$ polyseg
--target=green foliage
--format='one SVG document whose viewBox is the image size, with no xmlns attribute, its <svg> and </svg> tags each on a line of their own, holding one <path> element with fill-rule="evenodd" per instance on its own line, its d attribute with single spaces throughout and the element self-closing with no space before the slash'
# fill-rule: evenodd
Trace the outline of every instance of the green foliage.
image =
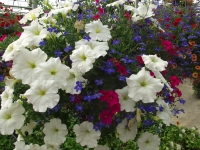
<svg viewBox="0 0 200 150">
<path fill-rule="evenodd" d="M 0 133 L 0 150 L 10 150 L 14 149 L 14 145 L 12 144 L 16 141 L 15 137 L 14 137 L 11 135 L 1 135 Z"/>
<path fill-rule="evenodd" d="M 2 41 L 0 43 L 0 52 L 3 52 L 8 46 L 10 44 L 15 41 L 19 38 L 18 36 L 8 35 L 8 37 L 7 37 Z"/>
</svg>

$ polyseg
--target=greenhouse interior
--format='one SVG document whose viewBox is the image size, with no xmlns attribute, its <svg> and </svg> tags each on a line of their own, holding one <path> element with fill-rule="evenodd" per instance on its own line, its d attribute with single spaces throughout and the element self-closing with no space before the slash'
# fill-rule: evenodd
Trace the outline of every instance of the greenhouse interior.
<svg viewBox="0 0 200 150">
<path fill-rule="evenodd" d="M 200 2 L 196 0 L 0 0 L 0 142 L 0 150 L 200 150 L 200 57 L 200 19 Z"/>
</svg>

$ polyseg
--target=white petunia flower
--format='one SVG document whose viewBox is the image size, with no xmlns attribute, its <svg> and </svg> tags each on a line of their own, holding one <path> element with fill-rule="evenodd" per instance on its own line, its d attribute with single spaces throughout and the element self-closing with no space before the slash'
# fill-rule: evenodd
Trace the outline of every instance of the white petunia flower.
<svg viewBox="0 0 200 150">
<path fill-rule="evenodd" d="M 79 72 L 78 73 L 75 69 L 71 68 L 69 72 L 70 74 L 70 75 L 67 79 L 67 87 L 66 85 L 64 89 L 66 93 L 75 94 L 79 94 L 81 91 L 82 90 L 76 91 L 76 89 L 74 89 L 76 85 L 76 82 L 79 81 L 85 83 L 88 81 L 82 77 L 83 74 Z"/>
<path fill-rule="evenodd" d="M 25 14 L 21 20 L 19 22 L 22 24 L 24 24 L 28 21 L 36 20 L 39 16 L 39 15 L 43 13 L 43 9 L 41 7 L 37 7 L 36 9 L 31 10 L 26 14 Z"/>
<path fill-rule="evenodd" d="M 135 111 L 135 103 L 132 98 L 131 99 L 128 95 L 128 88 L 127 86 L 125 87 L 124 88 L 115 90 L 115 91 L 118 95 L 121 111 L 125 110 L 127 112 L 131 112 Z"/>
<path fill-rule="evenodd" d="M 1 98 L 1 108 L 7 108 L 11 106 L 13 102 L 13 95 L 14 89 L 10 87 L 6 86 L 5 85 L 5 89 L 0 96 Z"/>
<path fill-rule="evenodd" d="M 47 149 L 46 145 L 43 145 L 41 146 L 37 144 L 30 144 L 29 147 L 30 145 L 30 149 L 28 150 L 47 150 Z"/>
<path fill-rule="evenodd" d="M 127 1 L 125 0 L 118 0 L 116 1 L 115 1 L 112 3 L 106 5 L 106 7 L 115 6 L 119 7 L 118 6 L 123 4 Z"/>
<path fill-rule="evenodd" d="M 92 40 L 107 41 L 108 41 L 112 38 L 111 37 L 110 31 L 107 25 L 103 25 L 101 21 L 99 20 L 95 20 L 97 21 L 94 21 L 90 23 L 85 25 L 85 32 L 88 33 Z"/>
<path fill-rule="evenodd" d="M 171 147 L 174 148 L 174 143 L 171 141 L 169 142 Z"/>
<path fill-rule="evenodd" d="M 146 67 L 151 70 L 154 71 L 164 71 L 168 64 L 168 62 L 166 61 L 164 61 L 158 57 L 156 56 L 158 55 L 142 55 L 142 58 Z"/>
<path fill-rule="evenodd" d="M 82 146 L 87 146 L 89 148 L 93 148 L 97 146 L 97 140 L 101 139 L 100 138 L 100 134 L 101 135 L 100 131 L 95 131 L 93 128 L 93 123 L 86 121 L 82 122 L 80 125 L 76 124 L 73 128 L 74 133 L 75 131 L 76 137 L 76 142 L 80 144 Z"/>
<path fill-rule="evenodd" d="M 56 106 L 59 101 L 59 94 L 57 94 L 58 90 L 57 84 L 52 80 L 44 80 L 43 78 L 39 78 L 41 79 L 36 80 L 31 84 L 31 88 L 25 92 L 24 96 L 28 99 L 27 102 L 33 104 L 33 109 L 36 111 L 40 112 L 44 112 L 48 109 L 46 108 L 52 108 Z"/>
<path fill-rule="evenodd" d="M 24 139 L 22 135 L 18 134 L 19 133 L 15 130 L 15 133 L 19 135 L 17 137 L 17 141 L 24 141 Z"/>
<path fill-rule="evenodd" d="M 30 150 L 30 146 L 29 145 L 25 145 L 24 141 L 17 141 L 14 143 L 15 147 L 14 150 Z"/>
<path fill-rule="evenodd" d="M 44 139 L 45 143 L 48 143 L 58 145 L 62 144 L 66 140 L 65 136 L 69 133 L 68 132 L 66 125 L 61 123 L 61 120 L 56 118 L 54 118 L 50 120 L 50 122 L 45 123 L 44 126 L 43 132 L 45 135 Z"/>
<path fill-rule="evenodd" d="M 95 61 L 95 53 L 91 50 L 90 46 L 86 45 L 82 45 L 79 49 L 74 50 L 72 54 L 71 53 L 70 58 L 72 62 L 72 68 L 77 71 L 82 73 L 86 73 L 88 71 L 93 68 L 93 64 Z"/>
<path fill-rule="evenodd" d="M 98 146 L 93 149 L 95 150 L 109 150 L 111 149 L 107 146 L 99 145 Z"/>
<path fill-rule="evenodd" d="M 171 87 L 164 77 L 163 76 L 160 71 L 153 71 L 153 72 L 157 79 L 160 79 L 162 82 L 163 83 L 167 86 L 171 93 L 173 91 L 173 87 L 172 89 Z"/>
<path fill-rule="evenodd" d="M 131 11 L 133 11 L 135 8 L 132 6 L 128 5 L 124 5 L 124 10 Z"/>
<path fill-rule="evenodd" d="M 168 127 L 170 125 L 171 121 L 172 113 L 170 109 L 168 104 L 166 103 L 165 102 L 165 101 L 160 98 L 155 102 L 158 104 L 158 110 L 156 115 L 161 119 L 163 120 L 163 124 L 164 122 Z"/>
<path fill-rule="evenodd" d="M 47 150 L 60 150 L 60 145 L 56 144 L 45 143 L 45 144 L 47 148 Z"/>
<path fill-rule="evenodd" d="M 70 12 L 71 10 L 71 8 L 70 7 L 66 7 L 64 8 L 60 8 L 51 10 L 49 13 L 50 16 L 52 16 L 56 15 L 60 13 L 63 17 L 66 17 L 66 14 Z"/>
<path fill-rule="evenodd" d="M 9 76 L 6 76 L 4 80 L 5 81 L 5 85 L 11 88 L 14 88 L 14 86 L 17 81 L 18 80 Z M 12 75 L 11 74 L 11 76 L 12 76 Z"/>
<path fill-rule="evenodd" d="M 37 77 L 38 76 L 42 76 L 46 79 L 44 80 L 54 80 L 55 82 L 58 86 L 60 88 L 64 89 L 67 85 L 67 80 L 66 80 L 69 76 L 69 67 L 61 63 L 61 60 L 58 58 L 52 58 L 52 57 L 46 62 L 44 62 L 39 64 L 37 69 L 35 73 Z"/>
<path fill-rule="evenodd" d="M 13 65 L 11 71 L 11 73 L 15 78 L 20 79 L 21 79 L 23 84 L 31 84 L 35 79 L 36 68 L 38 67 L 38 63 L 39 64 L 46 61 L 47 57 L 47 55 L 39 48 L 38 48 L 31 51 L 27 50 L 22 50 L 19 55 L 17 55 L 13 61 Z"/>
<path fill-rule="evenodd" d="M 127 119 L 123 119 L 122 122 L 117 125 L 117 128 L 116 128 L 119 135 L 119 139 L 123 142 L 126 142 L 130 140 L 134 140 L 136 136 L 137 132 L 137 122 L 134 121 L 134 119 L 132 119 L 128 121 Z"/>
<path fill-rule="evenodd" d="M 154 14 L 153 9 L 156 9 L 157 7 L 157 5 L 151 4 L 144 4 L 140 2 L 139 4 L 138 2 L 138 8 L 133 8 L 134 13 L 132 17 L 132 21 L 136 22 L 136 21 L 147 18 L 152 17 Z"/>
<path fill-rule="evenodd" d="M 15 129 L 19 129 L 23 126 L 25 118 L 25 116 L 23 114 L 25 111 L 24 107 L 22 106 L 20 102 L 16 102 L 12 104 L 9 108 L 5 108 L 0 110 L 0 133 L 3 135 L 9 135 L 13 134 L 13 133 Z"/>
<path fill-rule="evenodd" d="M 2 60 L 7 61 L 13 60 L 15 57 L 16 56 L 18 55 L 20 51 L 26 49 L 22 46 L 21 45 L 22 41 L 18 39 L 18 40 L 15 41 L 10 44 L 9 44 L 4 53 L 2 57 Z"/>
<path fill-rule="evenodd" d="M 28 47 L 35 46 L 39 46 L 39 44 L 41 41 L 41 40 L 45 38 L 49 33 L 46 28 L 43 28 L 43 26 L 39 24 L 38 20 L 35 20 L 31 22 L 30 26 L 27 26 L 23 27 L 24 31 L 21 35 L 20 38 L 21 39 L 23 39 L 23 45 Z"/>
<path fill-rule="evenodd" d="M 142 100 L 143 103 L 149 103 L 154 102 L 154 101 L 156 98 L 156 93 L 161 91 L 164 85 L 161 81 L 162 80 L 154 78 L 150 75 L 149 71 L 146 71 L 144 67 L 136 74 L 138 75 L 132 75 L 128 78 L 126 80 L 129 90 L 128 88 L 129 93 L 128 96 L 133 99 L 133 100 L 137 102 L 137 101 Z"/>
<path fill-rule="evenodd" d="M 80 4 L 75 3 L 79 0 L 65 0 L 67 1 L 62 1 L 58 2 L 58 6 L 59 8 L 63 8 L 64 6 L 65 9 L 68 8 L 71 10 L 76 11 L 78 9 L 79 5 Z"/>
<path fill-rule="evenodd" d="M 39 23 L 43 26 L 47 28 L 48 28 L 49 25 L 54 26 L 56 25 L 56 19 L 52 17 L 54 16 L 51 15 L 51 11 L 46 15 L 45 15 L 38 19 Z M 52 35 L 52 32 L 51 33 Z"/>
<path fill-rule="evenodd" d="M 176 145 L 176 150 L 181 150 L 181 145 L 177 144 Z"/>
<path fill-rule="evenodd" d="M 97 58 L 101 56 L 104 56 L 108 53 L 105 51 L 109 50 L 108 43 L 106 42 L 100 42 L 92 40 L 88 41 L 84 39 L 81 39 L 83 40 L 79 40 L 78 42 L 75 42 L 75 49 L 79 49 L 82 45 L 86 45 L 90 46 L 91 49 L 94 53 L 95 51 L 95 58 Z"/>
<path fill-rule="evenodd" d="M 25 134 L 25 132 L 28 132 L 29 135 L 32 134 L 33 130 L 33 127 L 34 129 L 37 123 L 34 121 L 29 121 L 31 122 L 27 124 L 22 127 L 21 130 L 22 133 Z"/>
<path fill-rule="evenodd" d="M 161 139 L 157 136 L 159 135 L 153 135 L 153 134 L 148 132 L 144 132 L 138 140 L 137 142 L 139 149 L 137 150 L 159 150 L 160 140 Z"/>
</svg>

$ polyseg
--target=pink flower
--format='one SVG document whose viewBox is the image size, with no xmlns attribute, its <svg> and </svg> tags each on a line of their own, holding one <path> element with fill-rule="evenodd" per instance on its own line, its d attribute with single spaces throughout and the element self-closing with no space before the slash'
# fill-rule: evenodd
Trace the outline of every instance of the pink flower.
<svg viewBox="0 0 200 150">
<path fill-rule="evenodd" d="M 95 0 L 95 1 L 98 5 L 100 2 L 100 0 Z"/>
<path fill-rule="evenodd" d="M 181 79 L 176 76 L 171 76 L 170 79 L 171 87 L 174 88 L 174 87 L 180 85 L 178 84 L 182 83 Z"/>
<path fill-rule="evenodd" d="M 177 88 L 175 88 L 172 93 L 175 94 L 180 98 L 182 96 L 182 92 Z"/>
<path fill-rule="evenodd" d="M 119 101 L 118 94 L 114 91 L 108 91 L 106 97 L 105 101 L 110 105 L 108 106 L 112 106 L 118 103 Z"/>
<path fill-rule="evenodd" d="M 21 36 L 22 32 L 18 32 L 17 35 L 19 38 Z"/>
<path fill-rule="evenodd" d="M 123 75 L 126 76 L 128 74 L 126 68 L 120 64 L 119 66 L 118 64 L 118 72 Z"/>
<path fill-rule="evenodd" d="M 153 72 L 151 71 L 150 70 L 150 74 L 153 78 L 155 76 Z"/>
<path fill-rule="evenodd" d="M 109 106 L 113 106 L 113 105 L 118 103 L 119 101 L 118 94 L 114 91 L 110 91 L 102 90 L 99 92 L 103 95 L 100 97 L 100 100 L 107 102 Z"/>
<path fill-rule="evenodd" d="M 4 41 L 5 38 L 9 36 L 5 34 L 1 37 L 0 36 L 0 41 Z"/>
<path fill-rule="evenodd" d="M 97 20 L 101 17 L 99 16 L 101 15 L 97 14 L 92 17 L 94 21 L 95 20 Z"/>
<path fill-rule="evenodd" d="M 144 62 L 142 58 L 143 57 L 139 55 L 139 56 L 136 57 L 136 59 L 140 64 L 144 64 Z"/>
<path fill-rule="evenodd" d="M 172 42 L 168 40 L 163 40 L 161 43 L 162 45 L 170 54 L 175 55 L 176 54 L 173 47 Z"/>
<path fill-rule="evenodd" d="M 120 112 L 120 107 L 122 106 L 118 103 L 116 104 L 112 105 L 114 106 L 109 106 L 109 108 L 111 112 L 113 115 L 118 112 Z"/>
<path fill-rule="evenodd" d="M 105 90 L 101 90 L 100 93 L 102 94 L 100 98 L 99 99 L 103 101 L 106 101 L 107 97 L 106 98 L 107 94 L 107 91 Z"/>
<path fill-rule="evenodd" d="M 110 111 L 106 110 L 104 110 L 104 111 L 100 113 L 100 118 L 104 124 L 111 124 L 112 122 L 113 115 Z"/>
<path fill-rule="evenodd" d="M 98 7 L 99 15 L 105 14 L 104 13 L 104 9 L 102 7 Z"/>
</svg>

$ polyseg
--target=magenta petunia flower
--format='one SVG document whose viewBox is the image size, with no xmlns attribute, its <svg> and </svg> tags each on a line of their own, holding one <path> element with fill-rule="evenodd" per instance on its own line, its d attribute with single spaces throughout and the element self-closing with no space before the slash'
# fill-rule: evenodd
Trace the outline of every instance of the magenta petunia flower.
<svg viewBox="0 0 200 150">
<path fill-rule="evenodd" d="M 104 110 L 104 111 L 100 113 L 100 118 L 104 124 L 111 124 L 112 122 L 113 114 L 108 110 Z"/>
</svg>

